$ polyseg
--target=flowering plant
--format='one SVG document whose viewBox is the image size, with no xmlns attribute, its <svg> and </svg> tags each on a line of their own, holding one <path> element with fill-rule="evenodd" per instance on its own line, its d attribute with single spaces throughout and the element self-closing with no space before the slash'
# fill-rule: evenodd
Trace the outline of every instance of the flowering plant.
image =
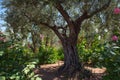
<svg viewBox="0 0 120 80">
<path fill-rule="evenodd" d="M 113 36 L 112 37 L 112 41 L 118 41 L 118 37 L 115 35 Z"/>
<path fill-rule="evenodd" d="M 114 14 L 120 14 L 120 8 L 114 8 Z"/>
</svg>

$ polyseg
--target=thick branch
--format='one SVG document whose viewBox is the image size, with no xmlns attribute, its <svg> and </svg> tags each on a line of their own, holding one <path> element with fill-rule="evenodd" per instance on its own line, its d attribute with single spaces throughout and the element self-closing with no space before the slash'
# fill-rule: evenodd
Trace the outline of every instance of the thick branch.
<svg viewBox="0 0 120 80">
<path fill-rule="evenodd" d="M 46 23 L 44 23 L 40 22 L 39 24 L 43 25 L 47 27 L 48 27 L 53 30 L 56 35 L 57 35 L 60 40 L 63 40 L 63 36 L 62 35 L 58 30 L 57 28 L 59 27 L 55 25 L 53 26 L 51 26 Z"/>
<path fill-rule="evenodd" d="M 60 3 L 56 3 L 56 6 L 55 6 L 61 14 L 68 24 L 69 25 L 71 25 L 71 21 L 70 17 L 66 11 L 65 11 Z"/>
<path fill-rule="evenodd" d="M 69 30 L 70 28 L 70 33 L 71 35 L 75 35 L 75 32 L 74 27 L 75 27 L 72 20 L 71 19 L 68 13 L 63 9 L 62 5 L 58 2 L 57 2 L 55 7 L 56 7 L 63 17 L 68 24 Z"/>
<path fill-rule="evenodd" d="M 44 25 L 42 26 L 48 27 L 53 30 L 56 35 L 57 35 L 60 40 L 62 40 L 63 39 L 62 35 L 58 30 L 56 25 L 52 26 L 49 25 L 49 24 L 41 22 L 39 22 L 40 25 Z"/>
<path fill-rule="evenodd" d="M 47 23 L 42 22 L 32 19 L 31 18 L 31 17 L 24 13 L 24 16 L 28 18 L 29 22 L 33 22 L 38 25 L 42 25 L 51 29 L 52 29 L 59 38 L 61 41 L 63 38 L 61 34 L 60 34 L 58 30 L 56 25 L 52 26 L 51 26 Z"/>
<path fill-rule="evenodd" d="M 50 27 L 58 37 L 61 41 L 63 41 L 63 37 L 61 33 L 58 31 L 57 26 L 53 26 L 55 27 Z"/>
</svg>

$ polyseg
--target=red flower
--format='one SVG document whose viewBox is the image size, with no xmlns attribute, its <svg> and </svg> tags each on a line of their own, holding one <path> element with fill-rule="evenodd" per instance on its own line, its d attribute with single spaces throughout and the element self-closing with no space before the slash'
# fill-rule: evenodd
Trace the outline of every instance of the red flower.
<svg viewBox="0 0 120 80">
<path fill-rule="evenodd" d="M 113 36 L 112 37 L 112 41 L 117 41 L 118 39 L 119 38 L 115 35 Z"/>
<path fill-rule="evenodd" d="M 114 8 L 114 14 L 119 14 L 120 12 L 120 8 Z"/>
</svg>

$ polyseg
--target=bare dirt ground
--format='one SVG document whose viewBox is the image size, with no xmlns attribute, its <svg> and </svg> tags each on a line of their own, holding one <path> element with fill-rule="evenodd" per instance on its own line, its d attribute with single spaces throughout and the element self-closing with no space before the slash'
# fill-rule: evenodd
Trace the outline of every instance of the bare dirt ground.
<svg viewBox="0 0 120 80">
<path fill-rule="evenodd" d="M 39 71 L 37 68 L 34 72 L 39 74 L 39 75 L 42 79 L 43 80 L 68 80 L 65 76 L 61 76 L 57 77 L 56 74 L 57 70 L 63 63 L 64 62 L 59 62 L 55 64 L 51 64 L 41 65 Z M 106 70 L 105 68 L 101 68 L 103 69 L 99 68 L 85 67 L 86 68 L 90 70 L 92 70 L 90 71 L 94 74 L 88 79 L 83 79 L 86 80 L 101 80 L 103 75 L 104 75 L 104 74 Z"/>
</svg>

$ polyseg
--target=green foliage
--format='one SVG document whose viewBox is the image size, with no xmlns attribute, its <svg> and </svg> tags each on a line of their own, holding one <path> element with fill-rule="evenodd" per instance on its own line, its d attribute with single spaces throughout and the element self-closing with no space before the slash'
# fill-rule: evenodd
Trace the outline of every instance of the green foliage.
<svg viewBox="0 0 120 80">
<path fill-rule="evenodd" d="M 60 49 L 57 49 L 58 56 L 59 56 L 58 60 L 62 60 L 63 62 L 64 58 L 64 53 L 62 48 L 58 48 Z"/>
<path fill-rule="evenodd" d="M 88 43 L 87 39 L 83 39 L 81 43 L 79 45 L 78 43 L 78 48 L 79 56 L 80 56 L 82 61 L 86 64 L 87 64 L 98 67 L 105 67 L 107 69 L 106 74 L 107 75 L 103 76 L 103 80 L 119 80 L 120 78 L 120 42 L 119 35 L 120 37 L 119 31 L 115 31 L 115 34 L 112 36 L 116 35 L 118 38 L 115 39 L 117 40 L 110 40 L 109 42 L 105 42 L 103 45 L 100 41 L 99 39 L 98 41 L 98 37 L 94 38 L 95 39 L 89 42 Z"/>
<path fill-rule="evenodd" d="M 47 46 L 45 47 L 44 45 L 39 48 L 39 52 L 36 57 L 39 59 L 39 64 L 44 64 L 51 63 L 55 63 L 57 61 L 62 59 L 63 57 L 61 53 L 62 52 L 58 52 L 61 50 L 51 47 Z"/>
<path fill-rule="evenodd" d="M 1 66 L 0 71 L 0 80 L 41 80 L 41 78 L 39 78 L 39 76 L 35 73 L 34 69 L 36 69 L 37 65 L 40 64 L 50 63 L 54 63 L 64 57 L 60 55 L 62 54 L 62 53 L 61 49 L 57 49 L 52 47 L 46 46 L 46 48 L 44 44 L 40 47 L 39 52 L 40 53 L 32 53 L 31 49 L 25 46 L 22 46 L 21 42 L 10 39 L 7 40 L 6 36 L 2 34 L 0 34 L 0 68 Z"/>
<path fill-rule="evenodd" d="M 22 75 L 23 79 L 21 80 L 25 79 L 26 80 L 43 80 L 38 76 L 40 75 L 38 75 L 34 72 L 34 68 L 35 70 L 37 63 L 38 65 L 38 59 L 31 59 L 30 61 L 25 64 L 27 64 L 26 67 L 22 70 L 23 76 Z"/>
<path fill-rule="evenodd" d="M 98 36 L 94 36 L 96 37 L 92 40 L 90 41 L 86 41 L 88 40 L 84 38 L 81 42 L 82 43 L 78 44 L 77 48 L 78 46 L 78 52 L 80 57 L 84 64 L 88 64 L 92 66 L 95 66 L 99 60 L 100 54 L 100 53 L 103 49 L 102 45 L 100 44 L 100 40 L 98 40 Z"/>
<path fill-rule="evenodd" d="M 99 62 L 101 65 L 107 68 L 107 75 L 102 78 L 105 80 L 119 80 L 120 78 L 120 40 L 116 41 L 110 41 L 110 42 L 105 44 L 104 47 L 104 49 L 101 54 L 101 59 L 100 57 L 101 60 Z"/>
<path fill-rule="evenodd" d="M 34 74 L 33 73 L 33 68 L 35 68 L 35 66 L 38 62 L 34 60 L 33 61 L 32 55 L 33 57 L 33 53 L 31 53 L 29 49 L 25 47 L 21 46 L 22 45 L 18 42 L 12 42 L 15 40 L 11 41 L 13 40 L 5 40 L 7 38 L 4 38 L 4 40 L 2 38 L 0 41 L 0 80 L 37 80 L 34 78 L 38 77 Z M 1 37 L 5 36 L 4 37 L 6 36 L 2 34 L 0 34 L 0 38 Z M 28 72 L 27 73 L 24 71 L 28 70 Z M 28 73 L 29 71 L 29 75 Z M 31 75 L 33 76 L 30 76 Z"/>
</svg>

